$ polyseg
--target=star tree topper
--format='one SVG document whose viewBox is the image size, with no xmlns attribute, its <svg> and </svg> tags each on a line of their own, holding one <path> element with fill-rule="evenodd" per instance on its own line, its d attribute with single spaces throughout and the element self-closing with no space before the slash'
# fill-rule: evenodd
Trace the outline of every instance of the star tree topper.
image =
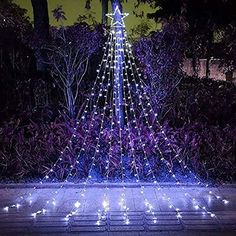
<svg viewBox="0 0 236 236">
<path fill-rule="evenodd" d="M 130 14 L 128 13 L 121 13 L 121 12 L 118 6 L 116 6 L 115 11 L 113 13 L 109 13 L 105 15 L 110 18 L 111 18 L 111 27 L 125 27 L 124 20 L 124 18 L 128 16 Z"/>
</svg>

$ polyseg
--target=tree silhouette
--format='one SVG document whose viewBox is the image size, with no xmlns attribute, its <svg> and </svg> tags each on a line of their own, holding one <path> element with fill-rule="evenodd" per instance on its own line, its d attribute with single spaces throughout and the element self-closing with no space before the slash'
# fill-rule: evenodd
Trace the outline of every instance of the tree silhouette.
<svg viewBox="0 0 236 236">
<path fill-rule="evenodd" d="M 108 1 L 110 0 L 101 0 L 102 4 L 102 24 L 107 25 L 107 18 L 106 14 L 108 13 Z"/>
<path fill-rule="evenodd" d="M 108 12 L 108 10 L 109 0 L 100 0 L 100 1 L 102 5 L 102 24 L 106 25 L 107 23 L 107 19 L 106 15 Z M 125 1 L 123 0 L 110 0 L 110 1 L 112 5 L 116 2 L 116 5 L 119 1 L 119 5 L 121 8 L 121 3 Z M 92 1 L 93 0 L 86 0 L 85 8 L 88 9 L 92 8 L 91 7 L 90 5 Z"/>
<path fill-rule="evenodd" d="M 215 38 L 215 34 L 221 31 L 224 31 L 226 26 L 230 24 L 235 24 L 235 20 L 236 2 L 233 0 L 166 0 L 161 0 L 157 1 L 151 0 L 139 0 L 139 2 L 149 2 L 155 8 L 157 8 L 156 12 L 147 15 L 157 21 L 168 21 L 174 17 L 179 17 L 184 18 L 189 27 L 190 37 L 190 42 L 194 42 L 191 46 L 192 56 L 194 57 L 197 53 L 196 48 L 201 50 L 200 54 L 205 56 L 206 60 L 206 77 L 209 77 L 209 65 L 210 59 L 214 54 L 213 50 L 213 46 Z"/>
<path fill-rule="evenodd" d="M 40 71 L 45 71 L 46 69 L 46 64 L 44 63 L 45 59 L 45 53 L 40 49 L 41 45 L 46 44 L 44 43 L 48 41 L 49 35 L 49 20 L 48 11 L 47 0 L 31 0 L 32 5 L 33 9 L 34 21 L 34 38 L 37 39 L 38 45 L 36 46 L 38 46 L 35 52 L 35 56 L 37 61 L 37 70 Z"/>
</svg>

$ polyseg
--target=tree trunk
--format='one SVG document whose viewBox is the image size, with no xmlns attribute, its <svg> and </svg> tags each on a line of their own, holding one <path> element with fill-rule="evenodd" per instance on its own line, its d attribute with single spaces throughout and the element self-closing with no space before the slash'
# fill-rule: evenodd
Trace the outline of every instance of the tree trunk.
<svg viewBox="0 0 236 236">
<path fill-rule="evenodd" d="M 116 118 L 118 123 L 119 123 L 121 128 L 125 127 L 124 126 L 124 116 L 123 95 L 123 66 L 124 56 L 123 51 L 119 50 L 123 48 L 123 41 L 124 31 L 123 27 L 114 27 L 115 33 L 116 33 L 115 48 L 115 58 L 117 62 L 116 61 L 114 72 L 114 76 L 115 82 L 114 80 L 115 100 Z M 112 3 L 112 7 L 113 13 L 118 5 L 118 7 L 122 13 L 122 7 L 119 0 L 113 0 Z M 118 14 L 117 13 L 114 17 L 114 21 L 117 22 L 122 22 L 122 17 Z"/>
<path fill-rule="evenodd" d="M 49 37 L 49 22 L 48 9 L 47 0 L 31 0 L 32 5 L 33 9 L 34 21 L 34 37 L 37 42 L 37 48 L 35 52 L 36 61 L 37 67 L 37 71 L 45 71 L 47 67 L 45 63 L 46 58 L 46 54 L 40 47 L 48 41 Z"/>
<path fill-rule="evenodd" d="M 69 114 L 71 118 L 74 118 L 75 114 L 75 110 L 73 98 L 73 94 L 72 90 L 71 85 L 68 85 L 66 89 L 66 95 L 67 107 Z"/>
<path fill-rule="evenodd" d="M 106 14 L 108 13 L 108 0 L 102 0 L 102 23 L 103 25 L 107 25 L 107 18 Z"/>
</svg>

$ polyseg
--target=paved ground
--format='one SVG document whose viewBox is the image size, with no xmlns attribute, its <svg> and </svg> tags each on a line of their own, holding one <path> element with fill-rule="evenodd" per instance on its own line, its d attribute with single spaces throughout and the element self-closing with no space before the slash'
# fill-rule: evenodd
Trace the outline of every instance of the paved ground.
<svg viewBox="0 0 236 236">
<path fill-rule="evenodd" d="M 86 192 L 83 191 L 83 186 L 77 185 L 68 185 L 62 188 L 58 185 L 48 185 L 38 186 L 34 190 L 32 185 L 0 185 L 0 236 L 15 235 L 53 235 L 57 236 L 74 235 L 92 235 L 97 236 L 102 235 L 123 236 L 137 235 L 184 236 L 188 235 L 195 236 L 201 236 L 236 235 L 236 188 L 231 186 L 216 188 L 207 188 L 192 186 L 179 187 L 169 186 L 164 186 L 159 189 L 153 186 L 145 186 L 141 194 L 141 188 L 136 185 L 128 185 L 125 190 L 120 186 L 116 185 L 110 186 L 107 191 L 104 185 L 86 186 Z"/>
</svg>

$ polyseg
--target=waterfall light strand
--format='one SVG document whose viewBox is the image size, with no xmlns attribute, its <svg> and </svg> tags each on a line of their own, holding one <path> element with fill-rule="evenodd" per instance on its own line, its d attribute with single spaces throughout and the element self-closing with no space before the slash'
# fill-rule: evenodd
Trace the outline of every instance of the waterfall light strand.
<svg viewBox="0 0 236 236">
<path fill-rule="evenodd" d="M 120 205 L 121 209 L 124 212 L 123 215 L 124 222 L 127 226 L 130 222 L 128 214 L 129 209 L 127 206 L 126 200 L 126 196 L 125 177 L 126 179 L 125 171 L 125 167 L 123 161 L 122 132 L 122 127 L 120 122 L 122 117 L 121 116 L 121 112 L 120 114 L 119 109 L 123 104 L 123 99 L 121 102 L 119 98 L 119 105 L 118 103 L 119 108 L 117 107 L 115 107 L 116 114 L 118 111 L 119 117 L 118 123 L 119 135 L 120 154 L 120 158 L 121 176 L 122 180 L 121 181 L 123 186 L 121 195 L 120 200 L 118 204 Z M 119 74 L 120 72 L 122 76 L 124 72 L 120 71 L 114 70 L 115 72 L 114 84 L 115 84 L 113 93 L 115 98 L 117 97 L 120 98 L 121 96 L 120 91 L 120 87 Z M 116 45 L 115 49 L 120 51 L 122 54 L 123 43 L 123 39 L 122 35 L 120 36 L 121 32 L 118 37 L 118 35 L 116 35 L 115 40 L 115 45 Z M 119 57 L 125 56 L 123 54 L 117 56 L 116 51 L 115 54 L 115 67 L 121 67 L 119 59 Z M 114 31 L 113 33 L 119 33 Z M 116 91 L 118 91 L 118 94 L 116 94 Z"/>
<path fill-rule="evenodd" d="M 190 197 L 192 201 L 195 208 L 196 209 L 201 209 L 205 212 L 213 217 L 216 215 L 209 211 L 208 212 L 206 206 L 201 206 L 201 204 L 192 196 L 189 193 L 185 192 L 185 197 L 188 196 Z M 130 74 L 133 76 L 132 81 L 133 82 L 135 83 L 135 87 L 138 94 L 139 100 L 142 105 L 142 101 L 141 99 L 142 97 L 137 85 L 135 78 L 130 56 L 129 57 L 130 66 L 129 70 L 130 69 L 132 73 Z M 175 180 L 178 186 L 180 184 L 180 182 L 176 177 L 175 175 L 170 168 L 168 164 L 169 163 L 164 157 L 162 154 L 162 152 L 159 153 L 162 155 L 161 161 L 166 165 L 169 170 L 169 172 L 173 175 L 171 175 L 174 180 Z M 144 116 L 146 120 L 148 115 L 145 111 L 147 110 L 145 109 L 144 109 Z M 156 143 L 155 148 L 156 146 L 159 152 L 160 150 L 160 148 L 158 146 L 158 143 Z M 151 124 L 147 123 L 149 127 L 150 130 L 152 130 Z M 128 55 L 130 55 L 131 50 L 129 49 L 127 50 L 129 51 Z M 181 188 L 185 191 L 187 190 L 183 187 Z M 154 133 L 153 130 L 152 133 Z M 154 138 L 154 135 L 153 136 Z"/>
<path fill-rule="evenodd" d="M 108 99 L 109 89 L 111 86 L 111 81 L 110 70 L 108 73 L 108 82 L 107 86 L 105 90 L 106 93 L 105 98 L 105 103 L 102 114 L 101 123 L 99 130 L 98 138 L 97 136 L 96 139 L 96 145 L 95 147 L 93 156 L 91 157 L 92 161 L 88 171 L 88 175 L 83 184 L 83 188 L 81 192 L 80 193 L 81 198 L 85 199 L 85 194 L 87 190 L 87 186 L 89 182 L 90 180 L 91 182 L 92 177 L 91 173 L 93 169 L 96 165 L 95 162 L 97 154 L 100 152 L 100 146 L 101 136 L 104 132 L 104 126 L 103 128 L 105 115 L 106 114 L 106 110 L 109 108 L 108 103 Z M 66 215 L 65 219 L 67 219 L 67 220 L 73 215 L 77 214 L 78 209 L 74 209 L 76 208 L 76 204 L 81 202 L 78 200 L 74 203 L 75 206 L 70 213 Z M 102 220 L 101 219 L 101 214 L 99 210 L 97 213 L 98 217 L 98 221 Z"/>
<path fill-rule="evenodd" d="M 101 136 L 104 132 L 104 126 L 103 128 L 104 123 L 104 119 L 105 117 L 106 111 L 109 107 L 108 102 L 109 89 L 111 86 L 111 73 L 109 69 L 107 75 L 107 79 L 108 77 L 107 86 L 105 90 L 105 100 L 102 114 L 101 123 L 99 130 L 98 138 L 97 136 L 96 139 L 96 144 L 92 158 L 91 157 L 92 161 L 91 164 L 89 168 L 87 177 L 84 182 L 83 184 L 83 188 L 80 194 L 81 198 L 85 198 L 85 194 L 87 189 L 88 182 L 92 179 L 91 173 L 96 164 L 95 165 L 96 156 L 100 151 L 100 146 Z M 78 210 L 75 211 L 74 208 L 70 213 L 66 215 L 66 219 L 67 219 L 74 214 L 76 214 Z M 111 59 L 108 66 L 106 66 L 105 70 L 106 72 L 106 68 L 110 68 L 112 64 L 112 54 L 110 54 L 110 56 L 108 54 L 108 58 L 111 56 Z M 100 211 L 97 212 L 98 218 L 98 223 L 101 219 L 101 215 Z M 78 201 L 79 203 L 79 200 L 75 202 L 75 205 Z M 80 157 L 78 157 L 77 162 L 79 158 Z M 105 73 L 104 76 L 105 78 Z M 100 96 L 101 98 L 101 93 Z"/>
<path fill-rule="evenodd" d="M 106 173 L 105 188 L 105 192 L 104 192 L 102 205 L 103 207 L 103 211 L 99 210 L 98 211 L 98 219 L 96 223 L 98 225 L 102 224 L 101 223 L 101 220 L 107 217 L 107 212 L 109 211 L 110 207 L 109 199 L 108 194 L 109 186 L 108 188 L 109 177 L 110 163 L 112 155 L 113 150 L 112 141 L 112 135 L 114 131 L 115 126 L 114 118 L 115 100 L 114 93 L 112 92 L 113 90 L 111 89 L 111 97 L 110 116 L 109 116 L 111 123 L 110 128 L 110 132 L 108 146 L 109 146 L 108 157 L 106 161 L 105 171 Z M 110 74 L 112 77 L 112 82 L 111 87 L 115 86 L 114 85 L 114 77 L 113 79 L 114 72 L 112 69 Z M 114 61 L 111 62 L 113 62 L 111 68 L 111 69 L 114 68 Z M 112 55 L 114 56 L 113 54 L 114 50 L 112 46 Z M 115 45 L 113 44 L 112 44 L 113 46 Z"/>
<path fill-rule="evenodd" d="M 134 66 L 135 70 L 134 70 L 136 73 L 140 81 L 140 86 L 143 90 L 143 94 L 146 98 L 148 102 L 148 104 L 147 104 L 150 108 L 150 110 L 148 110 L 154 114 L 154 123 L 156 120 L 156 122 L 159 127 L 164 138 L 168 143 L 168 145 L 172 150 L 175 154 L 177 159 L 178 159 L 179 163 L 183 163 L 183 159 L 180 159 L 179 153 L 178 153 L 169 140 L 162 126 L 159 122 L 157 118 L 157 115 L 154 110 L 151 103 L 150 99 L 147 94 L 144 88 L 144 83 L 141 77 L 141 75 L 138 71 L 139 69 L 136 64 L 135 61 L 132 50 L 130 49 L 129 52 L 130 56 L 133 61 L 132 65 Z M 192 174 L 198 185 L 204 185 L 206 188 L 210 186 L 206 183 L 207 184 L 202 183 L 201 179 L 193 173 L 186 163 L 183 168 L 188 170 L 190 174 Z M 213 191 L 209 191 L 208 194 L 213 196 L 218 200 L 222 201 L 222 203 L 227 204 L 230 202 L 228 200 L 223 198 L 217 194 L 216 195 Z M 131 46 L 128 41 L 127 39 L 126 42 L 128 45 L 128 47 L 131 48 Z"/>
<path fill-rule="evenodd" d="M 105 171 L 106 175 L 105 186 L 105 191 L 103 195 L 103 200 L 102 204 L 103 210 L 104 211 L 98 210 L 98 216 L 99 216 L 97 221 L 96 224 L 99 225 L 101 224 L 101 220 L 106 218 L 107 216 L 108 211 L 110 210 L 110 206 L 108 194 L 109 187 L 108 186 L 109 176 L 110 164 L 111 154 L 113 150 L 112 147 L 112 135 L 114 127 L 113 116 L 113 108 L 111 105 L 110 110 L 110 117 L 109 117 L 111 121 L 110 129 L 110 133 L 108 146 L 109 146 L 108 156 L 106 162 Z M 112 100 L 114 100 L 113 96 L 112 95 Z M 115 103 L 114 106 L 115 108 Z"/>
<path fill-rule="evenodd" d="M 167 196 L 166 195 L 161 187 L 158 182 L 156 178 L 153 182 L 155 186 L 156 185 L 158 191 L 160 191 L 161 188 L 162 190 L 162 199 L 167 201 L 170 209 L 174 209 L 176 213 L 176 217 L 179 219 L 182 218 L 181 214 L 181 210 L 179 208 L 175 207 L 171 200 L 171 198 Z M 195 198 L 194 198 L 192 199 L 194 204 L 196 210 L 196 200 Z M 148 166 L 151 172 L 155 172 L 152 169 L 151 165 L 149 164 Z M 205 212 L 206 207 L 202 207 L 202 208 Z M 200 204 L 197 204 L 198 205 L 198 209 L 200 209 Z M 176 178 L 172 176 L 175 180 L 179 182 Z M 185 192 L 185 196 L 188 196 L 190 195 L 186 195 L 186 194 Z M 212 214 L 211 215 L 212 217 Z"/>
<path fill-rule="evenodd" d="M 72 139 L 77 137 L 77 136 L 76 132 L 81 121 L 85 119 L 85 116 L 88 112 L 89 104 L 91 100 L 94 96 L 94 90 L 100 77 L 99 76 L 103 62 L 105 61 L 104 59 L 106 56 L 106 51 L 110 49 L 109 48 L 110 44 L 109 43 L 112 39 L 112 34 L 110 34 L 107 41 L 106 46 L 103 47 L 104 51 L 103 57 L 102 58 L 102 62 L 97 70 L 97 75 L 95 81 L 91 90 L 91 94 L 90 95 L 86 100 L 86 104 L 82 114 L 79 120 L 80 121 L 77 121 L 75 126 L 74 126 L 72 134 L 65 148 L 61 151 L 59 156 L 52 166 L 44 175 L 44 176 L 39 183 L 41 185 L 47 180 L 49 179 L 49 175 L 53 173 L 55 173 L 54 169 L 58 164 L 59 163 L 63 161 L 63 158 L 62 158 L 65 152 L 65 151 L 69 149 L 69 144 L 72 143 Z M 27 196 L 30 198 L 31 198 L 36 189 L 39 189 L 35 186 L 33 187 L 33 191 L 29 192 L 26 197 L 23 195 L 19 196 L 20 199 L 19 200 L 18 199 L 16 204 L 8 205 L 10 206 L 5 206 L 4 209 L 15 208 L 15 207 L 18 208 L 23 205 L 22 202 L 24 200 L 26 201 Z M 32 200 L 29 200 L 30 204 L 32 203 Z"/>
<path fill-rule="evenodd" d="M 130 99 L 131 107 L 131 113 L 133 113 L 133 116 L 136 122 L 132 122 L 135 123 L 135 129 L 136 129 L 139 136 L 140 138 L 141 136 L 141 134 L 138 128 L 137 118 L 134 109 L 134 104 L 132 98 L 131 91 L 131 87 L 128 78 L 128 72 L 127 67 L 128 69 L 124 59 L 125 80 L 126 84 L 124 87 L 124 91 L 127 90 L 128 92 L 128 98 Z M 145 189 L 144 185 L 140 185 L 140 192 L 144 199 L 144 205 L 146 206 L 147 210 L 146 212 L 151 214 L 152 216 L 153 223 L 157 223 L 157 218 L 153 209 L 153 207 L 151 203 L 148 200 L 145 193 Z M 128 119 L 128 113 L 127 109 L 128 103 L 126 100 L 126 96 L 124 96 L 125 98 L 125 104 L 127 115 L 127 120 L 129 135 L 128 134 L 131 143 L 131 134 L 129 124 L 130 123 Z M 141 144 L 142 150 L 146 159 L 146 165 L 150 166 L 149 160 L 148 160 L 147 156 L 143 143 L 141 139 L 139 139 L 139 143 Z M 131 164 L 134 164 L 136 173 L 134 176 L 137 178 L 136 182 L 140 182 L 140 178 L 135 161 L 135 157 L 132 162 L 134 162 Z M 154 173 L 151 168 L 150 170 L 153 176 L 155 182 L 157 182 L 157 180 L 155 177 Z M 132 145 L 131 150 L 133 152 L 135 151 Z"/>
<path fill-rule="evenodd" d="M 144 144 L 141 137 L 141 133 L 138 126 L 137 117 L 134 110 L 134 103 L 132 99 L 131 92 L 131 88 L 129 83 L 128 82 L 128 87 L 129 95 L 128 99 L 130 99 L 131 108 L 130 109 L 132 113 L 133 111 L 133 116 L 134 118 L 132 122 L 134 126 L 134 128 L 137 132 L 138 136 L 137 135 L 138 141 L 142 149 L 142 151 L 144 155 L 144 159 L 146 162 L 146 166 L 150 166 L 150 163 L 147 157 L 147 154 L 144 148 L 145 146 L 145 142 Z M 155 176 L 153 171 L 150 171 L 151 176 L 152 174 L 152 178 L 155 182 L 156 181 Z M 125 73 L 125 76 L 128 76 L 127 70 Z M 125 67 L 126 69 L 126 66 Z"/>
<path fill-rule="evenodd" d="M 92 118 L 89 124 L 89 128 L 86 129 L 86 133 L 85 137 L 83 141 L 82 147 L 81 147 L 78 155 L 74 164 L 70 166 L 70 170 L 62 184 L 60 186 L 59 190 L 63 188 L 65 183 L 67 183 L 70 176 L 72 176 L 72 172 L 76 165 L 80 163 L 79 161 L 82 151 L 85 151 L 86 142 L 89 134 L 89 132 L 93 126 L 93 124 L 95 120 L 95 114 L 97 114 L 97 107 L 102 94 L 102 92 L 104 89 L 102 85 L 104 84 L 105 78 L 105 73 L 107 68 L 109 68 L 108 63 L 107 65 L 108 60 L 106 60 L 104 74 L 103 72 L 102 80 L 100 84 L 100 90 L 99 90 L 97 99 L 95 105 L 93 105 L 93 111 Z M 52 198 L 52 199 L 47 201 L 47 205 L 50 203 L 55 206 L 56 204 L 56 200 L 54 195 Z M 33 216 L 35 216 L 42 213 L 43 212 L 39 210 L 39 211 L 32 213 Z M 75 208 L 79 208 L 80 203 L 78 200 L 75 204 Z M 108 52 L 110 52 L 110 43 L 108 43 L 109 47 L 109 48 Z M 58 194 L 59 191 L 57 190 L 56 189 L 55 194 Z M 106 87 L 105 91 L 107 94 L 108 89 Z M 106 58 L 109 58 L 109 53 L 108 53 L 108 57 Z M 109 82 L 108 85 L 109 87 Z M 36 215 L 34 214 L 37 213 Z"/>
<path fill-rule="evenodd" d="M 150 172 L 153 173 L 153 180 L 154 186 L 156 186 L 158 191 L 160 191 L 161 187 L 155 175 L 154 176 L 154 172 L 152 169 L 147 156 L 146 152 L 143 149 L 145 156 L 144 160 L 146 161 L 146 165 L 148 166 Z M 166 197 L 166 195 L 162 189 L 162 195 L 163 200 L 166 200 L 168 203 L 169 208 L 173 208 L 175 210 L 177 218 L 181 218 L 180 209 L 174 206 L 175 205 L 171 202 L 170 197 Z M 129 67 L 125 65 L 126 71 L 126 73 L 125 73 L 127 77 L 126 80 L 128 88 L 129 94 L 129 98 L 131 102 L 131 107 L 131 111 L 133 111 L 135 119 L 137 120 L 136 116 L 134 112 L 134 109 L 132 109 L 134 106 L 134 104 L 132 98 L 131 89 L 131 85 L 128 79 L 128 73 L 127 68 Z M 142 109 L 143 109 L 142 102 L 140 102 L 140 98 L 138 95 L 139 99 L 139 106 L 140 104 Z M 156 223 L 156 218 L 154 215 L 153 220 L 153 222 Z M 150 205 L 146 199 L 146 204 L 147 206 Z M 137 123 L 136 121 L 136 126 L 138 130 L 138 128 Z M 147 119 L 146 117 L 145 115 L 145 119 Z M 140 132 L 139 130 L 139 133 L 141 136 Z M 133 79 L 132 81 L 134 82 Z M 126 105 L 128 105 L 127 103 Z"/>
<path fill-rule="evenodd" d="M 126 45 L 127 45 L 129 49 L 128 49 L 130 60 L 130 61 L 133 60 L 134 61 L 130 65 L 134 72 L 134 78 L 135 76 L 135 72 L 140 82 L 141 91 L 142 90 L 144 91 L 140 93 L 144 95 L 145 96 L 141 96 L 141 100 L 142 99 L 146 98 L 147 102 L 147 106 L 148 105 L 150 109 L 148 110 L 149 112 L 154 114 L 154 122 L 156 121 L 157 124 L 161 131 L 161 133 L 165 140 L 166 141 L 168 142 L 168 146 L 171 148 L 175 155 L 175 156 L 180 164 L 184 161 L 180 158 L 179 154 L 176 150 L 172 144 L 169 140 L 162 126 L 159 122 L 157 118 L 157 115 L 154 110 L 150 99 L 146 92 L 144 88 L 144 83 L 141 77 L 141 75 L 138 71 L 139 69 L 136 64 L 135 61 L 131 48 L 131 46 L 128 41 L 127 39 L 126 41 Z M 189 173 L 193 175 L 194 179 L 196 180 L 198 185 L 204 185 L 206 188 L 210 186 L 206 183 L 207 184 L 202 183 L 202 182 L 199 177 L 191 171 L 191 170 L 186 163 L 184 166 L 184 167 Z M 227 204 L 230 202 L 228 200 L 223 198 L 217 194 L 216 195 L 213 191 L 209 191 L 208 194 L 213 196 L 216 199 L 221 201 L 222 203 Z M 134 70 L 133 68 L 134 66 Z"/>
<path fill-rule="evenodd" d="M 131 103 L 131 112 L 133 112 L 134 118 L 135 128 L 137 131 L 139 135 L 140 138 L 141 136 L 141 134 L 138 128 L 137 118 L 135 113 L 134 110 L 134 103 L 132 98 L 131 89 L 131 85 L 128 79 L 128 73 L 127 69 L 128 67 L 125 63 L 124 69 L 125 67 L 126 83 L 127 81 L 128 90 L 129 94 L 128 97 Z M 150 163 L 148 159 L 147 154 L 142 143 L 139 138 L 139 143 L 141 143 L 143 154 L 144 152 L 144 159 L 146 163 L 146 165 L 149 169 L 149 172 L 152 173 L 154 186 L 158 185 L 158 191 L 160 191 L 161 187 L 155 175 L 154 176 L 154 172 L 151 167 Z M 162 190 L 163 200 L 165 200 L 168 202 L 169 208 L 173 208 L 175 210 L 177 218 L 181 218 L 180 211 L 180 209 L 174 206 L 171 202 L 169 196 L 167 199 L 165 194 Z M 145 203 L 146 206 L 152 208 L 151 204 L 146 200 Z M 156 220 L 157 217 L 151 213 L 153 216 L 153 221 L 154 223 L 158 222 Z M 140 102 L 139 105 L 141 104 Z M 128 105 L 127 103 L 126 105 Z"/>
<path fill-rule="evenodd" d="M 131 149 L 131 153 L 132 163 L 130 164 L 134 165 L 135 169 L 135 172 L 134 177 L 136 178 L 136 182 L 139 183 L 140 189 L 140 195 L 141 195 L 143 199 L 144 205 L 147 209 L 146 212 L 151 214 L 152 216 L 153 223 L 157 223 L 157 217 L 153 209 L 154 209 L 152 205 L 149 201 L 146 194 L 146 190 L 144 186 L 144 185 L 141 184 L 140 179 L 139 172 L 137 166 L 135 162 L 135 150 L 132 144 L 131 130 L 129 117 L 128 112 L 128 108 L 127 110 L 128 105 L 128 101 L 126 100 L 126 96 L 130 96 L 130 92 L 128 85 L 128 80 L 126 76 L 125 76 L 124 79 L 124 101 L 125 111 L 126 117 L 125 115 L 127 127 L 126 130 L 128 133 L 129 144 Z M 126 67 L 124 67 L 125 71 L 125 73 L 127 76 L 127 71 Z M 128 90 L 129 91 L 129 95 L 126 95 L 126 90 Z"/>
<path fill-rule="evenodd" d="M 134 83 L 136 90 L 138 96 L 139 104 L 144 112 L 144 117 L 146 125 L 147 125 L 150 132 L 150 137 L 153 138 L 153 139 L 155 143 L 154 148 L 157 149 L 157 150 L 161 156 L 161 158 L 160 160 L 165 163 L 167 167 L 172 176 L 175 180 L 178 185 L 180 183 L 179 180 L 178 180 L 175 175 L 172 171 L 170 167 L 170 163 L 165 159 L 162 152 L 159 147 L 158 142 L 158 141 L 155 137 L 154 133 L 153 128 L 149 122 L 148 117 L 148 115 L 142 101 L 142 96 L 139 89 L 138 88 L 137 84 L 134 78 L 134 71 L 133 71 L 130 59 L 130 57 L 128 57 L 128 62 L 129 66 L 127 66 L 131 71 L 132 78 L 132 82 Z"/>
<path fill-rule="evenodd" d="M 144 150 L 145 145 L 142 141 L 141 138 L 139 138 L 139 143 L 141 144 L 142 150 L 144 154 L 144 159 L 146 163 L 146 165 L 149 169 L 149 173 L 153 174 L 152 175 L 153 181 L 155 184 L 155 185 L 159 183 L 158 182 L 153 170 L 152 169 L 148 158 L 145 149 Z M 134 111 L 134 104 L 132 100 L 132 96 L 130 90 L 131 92 L 131 87 L 129 81 L 127 80 L 128 85 L 129 97 L 129 98 L 131 102 L 131 111 L 133 112 L 134 116 L 134 122 L 132 123 L 135 123 L 135 129 L 137 130 L 138 136 L 141 137 L 141 133 L 138 127 L 138 124 L 136 115 Z M 147 213 L 149 213 L 151 214 L 153 218 L 153 222 L 156 223 L 157 223 L 157 218 L 153 210 L 153 207 L 149 201 L 145 197 L 144 203 L 147 208 L 148 208 Z M 176 213 L 177 217 L 179 216 L 179 212 Z M 126 77 L 128 74 L 126 70 L 126 72 Z M 127 69 L 127 66 L 124 67 Z M 142 191 L 143 193 L 143 189 L 142 187 Z M 180 209 L 175 208 L 178 210 Z M 166 200 L 165 198 L 164 200 Z M 173 207 L 173 204 L 172 205 Z"/>
<path fill-rule="evenodd" d="M 105 44 L 107 45 L 102 48 L 106 51 L 104 52 L 102 59 L 102 63 L 101 63 L 99 68 L 97 71 L 98 74 L 97 75 L 96 80 L 101 78 L 100 75 L 99 77 L 102 67 L 104 61 L 105 63 L 105 68 L 107 68 L 107 62 L 110 49 L 110 41 L 112 40 L 112 36 L 110 33 L 108 40 Z M 100 97 L 101 92 L 102 94 L 103 88 L 102 86 L 105 80 L 105 71 L 107 70 L 104 70 L 102 77 L 102 79 L 99 83 L 100 87 L 98 94 L 98 96 L 95 100 L 95 105 L 93 105 L 92 113 L 97 115 L 97 111 L 96 111 L 101 95 Z M 87 103 L 85 109 L 85 110 L 83 113 L 84 115 L 82 115 L 80 120 L 76 123 L 79 125 L 81 120 L 85 120 L 86 117 L 85 116 L 88 112 L 87 108 L 89 107 L 89 103 L 90 99 L 88 97 L 87 99 Z M 95 92 L 94 90 L 96 85 L 95 83 L 93 87 L 92 87 L 90 96 L 91 98 L 95 97 Z M 86 137 L 83 139 L 86 140 L 89 132 L 89 129 L 87 129 L 86 132 Z M 83 147 L 84 147 L 85 143 L 85 140 L 82 146 Z M 81 148 L 80 151 L 84 149 L 84 148 Z M 48 179 L 49 177 L 50 176 L 45 177 Z M 74 167 L 72 164 L 71 168 Z M 71 177 L 71 172 L 69 174 Z M 93 117 L 92 120 L 94 121 Z M 49 171 L 52 172 L 52 171 L 53 170 Z M 91 122 L 90 123 L 92 126 Z M 78 161 L 77 164 L 79 163 Z M 56 166 L 55 164 L 54 167 Z M 76 137 L 75 135 L 74 137 Z"/>
</svg>

